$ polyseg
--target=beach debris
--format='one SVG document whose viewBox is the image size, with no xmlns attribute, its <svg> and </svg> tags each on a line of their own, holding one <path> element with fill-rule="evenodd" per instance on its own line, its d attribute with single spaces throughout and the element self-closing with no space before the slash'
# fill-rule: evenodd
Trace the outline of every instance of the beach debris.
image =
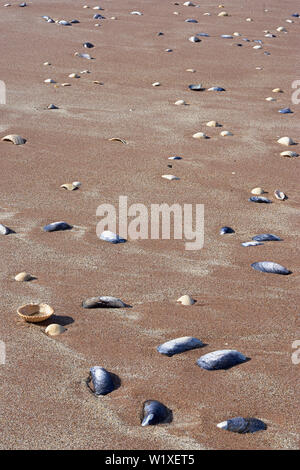
<svg viewBox="0 0 300 470">
<path fill-rule="evenodd" d="M 265 98 L 265 100 L 271 102 L 275 102 L 276 100 L 276 99 L 272 97 L 269 97 Z"/>
<path fill-rule="evenodd" d="M 271 201 L 267 198 L 259 196 L 251 196 L 249 199 L 250 202 L 261 203 L 270 203 L 273 201 Z"/>
<path fill-rule="evenodd" d="M 204 133 L 202 132 L 198 132 L 194 134 L 193 135 L 192 137 L 196 139 L 206 139 L 210 138 Z"/>
<path fill-rule="evenodd" d="M 224 137 L 225 136 L 233 136 L 233 134 L 229 131 L 225 131 L 225 130 L 221 132 L 220 135 Z"/>
<path fill-rule="evenodd" d="M 65 26 L 71 26 L 71 23 L 68 21 L 64 20 L 60 20 L 59 22 L 58 20 L 58 24 Z"/>
<path fill-rule="evenodd" d="M 206 89 L 201 85 L 203 84 L 190 84 L 188 88 L 193 91 L 203 91 Z"/>
<path fill-rule="evenodd" d="M 194 304 L 195 302 L 195 300 L 189 295 L 186 294 L 177 299 L 177 302 L 181 303 L 182 305 L 189 306 Z"/>
<path fill-rule="evenodd" d="M 166 342 L 162 344 L 157 347 L 157 351 L 162 354 L 166 355 L 170 357 L 176 354 L 179 354 L 186 351 L 202 347 L 204 345 L 199 339 L 189 336 L 185 336 L 187 337 L 182 337 L 171 340 Z"/>
<path fill-rule="evenodd" d="M 7 135 L 2 138 L 1 140 L 3 141 L 7 141 L 11 142 L 15 145 L 21 145 L 26 143 L 26 139 L 19 135 L 15 134 L 10 134 L 12 135 Z"/>
<path fill-rule="evenodd" d="M 183 100 L 178 100 L 173 104 L 178 105 L 187 105 L 187 103 Z"/>
<path fill-rule="evenodd" d="M 260 234 L 253 237 L 252 236 L 252 240 L 260 242 L 271 241 L 281 241 L 283 240 L 279 237 L 275 235 L 266 233 L 264 234 Z"/>
<path fill-rule="evenodd" d="M 106 395 L 112 392 L 115 388 L 114 382 L 111 374 L 105 368 L 98 366 L 94 366 L 90 368 L 89 378 L 85 381 L 88 387 L 96 396 L 101 396 Z"/>
<path fill-rule="evenodd" d="M 43 303 L 37 304 L 32 303 L 21 306 L 17 310 L 17 312 L 19 316 L 27 322 L 37 323 L 38 322 L 42 322 L 48 319 L 54 314 L 54 310 L 50 305 Z"/>
<path fill-rule="evenodd" d="M 17 274 L 14 279 L 19 282 L 27 282 L 36 279 L 35 277 L 28 273 L 24 272 L 21 272 Z"/>
<path fill-rule="evenodd" d="M 89 298 L 87 299 L 82 302 L 82 307 L 87 309 L 102 308 L 125 308 L 129 306 L 120 299 L 115 297 L 109 296 L 97 296 L 99 297 L 95 297 Z"/>
<path fill-rule="evenodd" d="M 58 221 L 60 222 L 54 222 L 44 226 L 43 229 L 46 232 L 61 231 L 68 230 L 72 229 L 72 226 L 67 223 L 63 221 Z"/>
<path fill-rule="evenodd" d="M 122 139 L 123 138 L 114 137 L 112 138 L 107 139 L 110 141 L 116 141 L 120 142 L 124 144 L 127 144 L 126 140 Z"/>
<path fill-rule="evenodd" d="M 257 195 L 261 195 L 265 193 L 265 192 L 261 187 L 257 187 L 251 190 L 251 192 L 252 194 Z"/>
<path fill-rule="evenodd" d="M 53 324 L 48 325 L 45 330 L 45 333 L 50 336 L 56 336 L 61 334 L 65 332 L 66 330 L 66 328 L 65 328 L 61 325 L 53 323 Z"/>
<path fill-rule="evenodd" d="M 221 127 L 223 126 L 216 121 L 210 121 L 206 123 L 206 126 L 211 127 Z"/>
<path fill-rule="evenodd" d="M 159 82 L 155 82 L 151 84 L 153 85 L 151 86 L 156 87 L 161 85 L 161 83 Z"/>
<path fill-rule="evenodd" d="M 89 55 L 91 54 L 84 53 L 80 53 L 76 52 L 75 51 L 74 56 L 79 56 L 77 57 L 84 58 L 90 60 L 93 58 Z"/>
<path fill-rule="evenodd" d="M 247 358 L 241 353 L 235 350 L 217 350 L 200 357 L 197 361 L 197 365 L 203 369 L 207 370 L 211 370 L 228 369 L 234 366 L 238 365 L 247 361 Z"/>
<path fill-rule="evenodd" d="M 226 91 L 224 88 L 217 86 L 213 87 L 212 87 L 207 90 L 210 91 L 214 91 L 219 92 Z"/>
<path fill-rule="evenodd" d="M 274 93 L 283 93 L 283 90 L 279 88 L 275 88 L 271 91 Z"/>
<path fill-rule="evenodd" d="M 297 152 L 293 151 L 284 151 L 280 153 L 281 156 L 286 157 L 297 157 L 300 155 Z"/>
<path fill-rule="evenodd" d="M 251 246 L 255 246 L 262 245 L 264 244 L 256 241 L 247 241 L 249 242 L 244 242 L 240 244 L 245 247 Z"/>
<path fill-rule="evenodd" d="M 54 109 L 59 109 L 56 105 L 52 104 L 51 104 L 47 106 L 47 109 L 51 109 L 49 110 Z"/>
<path fill-rule="evenodd" d="M 76 73 L 71 73 L 69 76 L 69 78 L 76 78 L 76 79 L 80 78 L 80 75 Z"/>
<path fill-rule="evenodd" d="M 220 231 L 220 235 L 226 234 L 235 233 L 235 232 L 231 227 L 225 226 L 221 228 Z"/>
<path fill-rule="evenodd" d="M 142 16 L 144 14 L 138 11 L 133 11 L 129 14 L 134 15 Z"/>
<path fill-rule="evenodd" d="M 201 40 L 196 36 L 192 36 L 187 39 L 191 42 L 195 43 L 197 42 L 201 42 Z"/>
<path fill-rule="evenodd" d="M 162 178 L 169 180 L 178 180 L 181 178 L 174 176 L 176 175 L 172 175 L 166 174 L 167 175 L 162 175 Z"/>
<path fill-rule="evenodd" d="M 50 78 L 49 79 L 45 79 L 44 82 L 44 83 L 48 84 L 52 84 L 56 83 L 56 81 Z"/>
<path fill-rule="evenodd" d="M 127 241 L 126 239 L 122 238 L 117 234 L 111 231 L 107 230 L 105 231 L 103 231 L 99 237 L 101 240 L 109 242 L 114 244 L 123 243 Z"/>
<path fill-rule="evenodd" d="M 274 194 L 276 198 L 280 200 L 284 200 L 288 198 L 287 197 L 285 193 L 277 189 L 277 190 L 274 191 Z"/>
<path fill-rule="evenodd" d="M 248 433 L 252 433 L 263 430 L 267 430 L 267 425 L 262 421 L 258 419 L 254 418 L 235 417 L 218 424 L 217 423 L 217 427 L 225 430 L 242 434 Z"/>
<path fill-rule="evenodd" d="M 280 113 L 283 114 L 290 114 L 294 112 L 288 107 L 287 108 L 283 108 L 277 111 Z"/>
<path fill-rule="evenodd" d="M 179 156 L 172 156 L 167 158 L 170 160 L 180 160 L 183 158 Z"/>
<path fill-rule="evenodd" d="M 144 402 L 143 407 L 141 418 L 141 426 L 156 425 L 162 423 L 168 423 L 172 421 L 172 411 L 165 406 L 165 405 L 160 402 L 156 400 L 148 400 Z"/>
<path fill-rule="evenodd" d="M 13 232 L 12 230 L 3 224 L 0 223 L 0 234 L 3 235 L 7 235 Z"/>
<path fill-rule="evenodd" d="M 225 11 L 223 11 L 219 13 L 218 16 L 221 17 L 226 17 L 230 15 Z"/>
<path fill-rule="evenodd" d="M 78 186 L 78 184 L 70 183 L 65 183 L 60 186 L 60 188 L 61 188 L 65 189 L 69 191 L 77 190 L 79 188 L 80 184 L 80 182 Z M 76 181 L 75 183 L 77 183 Z"/>
<path fill-rule="evenodd" d="M 282 137 L 276 141 L 278 142 L 278 143 L 282 145 L 289 146 L 294 145 L 295 143 L 290 137 L 284 136 L 286 137 Z"/>
<path fill-rule="evenodd" d="M 279 274 L 286 275 L 291 274 L 292 272 L 283 266 L 277 263 L 269 261 L 263 261 L 259 262 L 251 263 L 251 267 L 256 270 L 259 271 L 267 273 Z"/>
</svg>

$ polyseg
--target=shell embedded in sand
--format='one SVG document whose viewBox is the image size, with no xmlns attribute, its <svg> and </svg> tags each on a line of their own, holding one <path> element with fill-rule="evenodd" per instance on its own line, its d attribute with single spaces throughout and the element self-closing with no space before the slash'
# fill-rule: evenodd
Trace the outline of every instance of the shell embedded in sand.
<svg viewBox="0 0 300 470">
<path fill-rule="evenodd" d="M 285 200 L 287 197 L 284 192 L 281 191 L 277 189 L 277 190 L 274 191 L 274 194 L 277 199 L 281 200 Z"/>
<path fill-rule="evenodd" d="M 14 279 L 19 282 L 26 282 L 34 279 L 35 278 L 31 275 L 25 272 L 20 272 L 22 273 L 17 274 Z"/>
<path fill-rule="evenodd" d="M 201 132 L 200 132 L 193 134 L 193 136 L 192 137 L 196 139 L 207 139 L 208 137 L 205 133 Z"/>
<path fill-rule="evenodd" d="M 289 137 L 285 137 L 287 136 L 283 137 L 277 140 L 277 141 L 279 144 L 287 146 L 293 145 L 296 143 Z"/>
<path fill-rule="evenodd" d="M 156 400 L 148 400 L 144 402 L 141 417 L 141 425 L 143 426 L 156 425 L 162 423 L 171 423 L 173 416 L 172 410 L 168 408 L 162 403 Z"/>
<path fill-rule="evenodd" d="M 227 12 L 225 11 L 223 11 L 219 13 L 218 16 L 221 17 L 225 17 L 229 16 Z"/>
<path fill-rule="evenodd" d="M 16 145 L 21 145 L 26 143 L 26 139 L 19 135 L 13 134 L 12 135 L 8 135 L 4 136 L 1 140 L 3 141 L 7 141 L 11 142 Z"/>
<path fill-rule="evenodd" d="M 206 123 L 206 126 L 211 127 L 221 127 L 221 124 L 217 123 L 219 122 L 214 121 L 210 121 Z"/>
<path fill-rule="evenodd" d="M 57 324 L 51 324 L 45 329 L 45 333 L 50 336 L 56 336 L 62 334 L 62 333 L 67 330 L 61 325 Z"/>
<path fill-rule="evenodd" d="M 116 141 L 124 143 L 122 144 L 127 144 L 127 142 L 123 139 L 119 138 L 115 137 L 117 138 L 113 137 L 115 138 L 110 138 L 107 140 L 112 141 Z"/>
<path fill-rule="evenodd" d="M 257 187 L 251 190 L 252 195 L 253 194 L 258 195 L 264 194 L 265 192 L 261 187 Z"/>
<path fill-rule="evenodd" d="M 79 188 L 72 183 L 66 183 L 64 184 L 63 184 L 59 187 L 65 189 L 66 189 L 70 191 L 72 191 L 77 189 Z"/>
<path fill-rule="evenodd" d="M 76 73 L 71 73 L 69 76 L 69 78 L 80 78 L 80 75 Z"/>
<path fill-rule="evenodd" d="M 266 430 L 267 426 L 264 422 L 258 419 L 254 418 L 235 417 L 217 424 L 218 428 L 233 432 L 242 434 L 249 433 L 253 433 L 259 431 Z"/>
<path fill-rule="evenodd" d="M 183 100 L 178 100 L 173 104 L 178 105 L 186 105 L 187 103 Z"/>
<path fill-rule="evenodd" d="M 49 318 L 54 314 L 54 309 L 50 306 L 47 304 L 42 303 L 38 304 L 27 304 L 20 307 L 17 310 L 18 315 L 24 319 L 26 321 L 35 323 L 44 321 Z"/>
<path fill-rule="evenodd" d="M 201 40 L 196 36 L 191 36 L 188 40 L 191 42 L 195 43 L 197 42 L 201 42 Z"/>
<path fill-rule="evenodd" d="M 179 302 L 183 305 L 192 305 L 196 302 L 195 301 L 190 295 L 185 295 L 181 296 L 178 300 L 177 298 L 177 302 Z"/>
<path fill-rule="evenodd" d="M 281 156 L 286 157 L 297 157 L 300 155 L 296 152 L 292 151 L 284 151 L 280 153 Z"/>
<path fill-rule="evenodd" d="M 272 91 L 272 92 L 277 93 L 283 93 L 283 90 L 279 88 L 274 88 Z"/>
<path fill-rule="evenodd" d="M 233 134 L 229 131 L 225 131 L 225 130 L 221 132 L 220 135 L 223 136 L 232 136 Z"/>
<path fill-rule="evenodd" d="M 176 175 L 162 175 L 162 178 L 170 180 L 178 180 L 181 178 L 174 176 Z"/>
</svg>

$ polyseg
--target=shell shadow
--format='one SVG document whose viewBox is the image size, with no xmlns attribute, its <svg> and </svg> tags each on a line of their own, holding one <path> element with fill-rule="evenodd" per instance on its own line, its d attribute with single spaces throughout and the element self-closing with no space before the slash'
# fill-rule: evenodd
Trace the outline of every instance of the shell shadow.
<svg viewBox="0 0 300 470">
<path fill-rule="evenodd" d="M 39 323 L 41 326 L 45 326 L 45 327 L 51 324 L 56 323 L 62 326 L 65 326 L 74 323 L 74 319 L 72 317 L 65 315 L 56 315 L 54 314 L 48 319 L 44 321 Z"/>
</svg>

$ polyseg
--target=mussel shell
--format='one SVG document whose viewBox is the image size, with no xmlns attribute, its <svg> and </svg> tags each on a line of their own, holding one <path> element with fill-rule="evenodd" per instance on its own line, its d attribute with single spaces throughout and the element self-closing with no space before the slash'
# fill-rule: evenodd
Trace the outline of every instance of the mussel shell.
<svg viewBox="0 0 300 470">
<path fill-rule="evenodd" d="M 251 264 L 252 268 L 258 271 L 269 273 L 287 275 L 292 273 L 292 272 L 280 264 L 269 261 L 263 261 L 261 262 L 256 262 Z"/>
<path fill-rule="evenodd" d="M 235 350 L 217 350 L 219 351 L 214 351 L 200 357 L 197 361 L 197 365 L 206 370 L 211 370 L 228 369 L 234 366 L 242 363 L 247 361 L 247 358 L 241 353 Z"/>
<path fill-rule="evenodd" d="M 224 88 L 220 87 L 216 86 L 218 87 L 212 87 L 207 90 L 210 91 L 215 91 L 219 92 L 226 91 Z"/>
<path fill-rule="evenodd" d="M 240 244 L 245 247 L 252 246 L 257 246 L 262 245 L 264 244 L 256 241 L 247 241 L 249 242 L 244 242 Z"/>
<path fill-rule="evenodd" d="M 179 354 L 186 351 L 202 347 L 204 345 L 198 338 L 191 337 L 185 336 L 187 337 L 182 337 L 171 340 L 166 342 L 162 344 L 157 347 L 157 351 L 162 354 L 166 355 L 170 357 L 176 354 Z"/>
<path fill-rule="evenodd" d="M 59 221 L 59 222 L 50 223 L 50 224 L 44 226 L 43 230 L 47 232 L 57 231 L 61 231 L 68 230 L 72 229 L 72 226 L 67 223 L 63 221 Z"/>
<path fill-rule="evenodd" d="M 261 203 L 270 203 L 273 202 L 268 199 L 269 198 L 259 196 L 251 196 L 249 199 L 250 202 Z"/>
<path fill-rule="evenodd" d="M 221 235 L 231 233 L 235 233 L 235 232 L 231 227 L 225 226 L 220 229 L 220 233 Z"/>
<path fill-rule="evenodd" d="M 282 114 L 289 114 L 294 112 L 289 108 L 282 108 L 284 109 L 280 109 L 278 112 Z"/>
<path fill-rule="evenodd" d="M 143 407 L 141 418 L 141 425 L 143 426 L 154 425 L 162 423 L 170 423 L 173 417 L 172 414 L 172 410 L 168 409 L 165 405 L 160 402 L 156 400 L 148 400 L 144 402 Z"/>
<path fill-rule="evenodd" d="M 260 242 L 269 241 L 282 241 L 282 239 L 281 238 L 277 236 L 272 234 L 267 234 L 267 233 L 265 234 L 260 234 L 253 237 L 252 236 L 252 240 Z"/>
<path fill-rule="evenodd" d="M 193 91 L 203 91 L 206 89 L 201 85 L 203 84 L 190 84 L 188 88 Z"/>
<path fill-rule="evenodd" d="M 262 421 L 258 419 L 252 418 L 234 417 L 217 425 L 219 428 L 228 430 L 229 431 L 243 434 L 246 433 L 252 433 L 263 430 L 267 430 L 267 425 Z"/>
<path fill-rule="evenodd" d="M 12 230 L 3 224 L 0 223 L 0 234 L 2 235 L 6 235 L 12 233 Z"/>
<path fill-rule="evenodd" d="M 121 299 L 109 296 L 98 296 L 100 297 L 95 297 L 87 299 L 82 302 L 82 306 L 87 309 L 98 308 L 123 308 L 128 307 L 128 305 L 124 303 Z"/>
<path fill-rule="evenodd" d="M 107 370 L 102 367 L 98 366 L 90 367 L 90 373 L 88 378 L 86 382 L 88 387 L 91 389 L 96 396 L 106 395 L 112 392 L 115 388 L 112 376 Z M 91 381 L 93 389 L 89 386 Z"/>
<path fill-rule="evenodd" d="M 85 42 L 84 44 L 83 42 L 83 47 L 88 48 L 92 48 L 95 46 L 93 44 L 89 42 Z"/>
</svg>

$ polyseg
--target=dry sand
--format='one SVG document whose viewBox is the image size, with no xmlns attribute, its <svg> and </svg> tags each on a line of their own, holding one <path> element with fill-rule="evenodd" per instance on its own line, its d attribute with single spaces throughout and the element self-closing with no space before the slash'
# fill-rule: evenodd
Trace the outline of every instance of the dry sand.
<svg viewBox="0 0 300 470">
<path fill-rule="evenodd" d="M 218 2 L 204 1 L 199 9 L 158 0 L 102 0 L 103 12 L 83 8 L 84 1 L 34 0 L 25 8 L 1 7 L 0 23 L 2 34 L 0 60 L 1 78 L 7 86 L 7 105 L 1 105 L 1 136 L 12 133 L 20 134 L 28 140 L 22 147 L 0 141 L 1 189 L 1 221 L 17 233 L 1 238 L 0 305 L 0 339 L 6 343 L 7 362 L 0 366 L 0 448 L 10 449 L 299 449 L 299 365 L 292 364 L 292 343 L 299 338 L 299 202 L 299 159 L 285 159 L 278 155 L 284 148 L 275 141 L 286 134 L 300 143 L 300 129 L 297 106 L 291 103 L 291 83 L 299 77 L 299 18 L 292 25 L 284 22 L 299 6 L 296 0 L 251 1 L 229 0 L 224 5 L 230 17 L 218 17 Z M 117 204 L 119 195 L 127 195 L 130 203 L 205 203 L 205 245 L 201 251 L 186 251 L 182 240 L 144 240 L 115 245 L 99 241 L 96 235 L 96 207 L 104 202 Z M 57 321 L 66 325 L 68 331 L 53 339 L 44 334 L 45 325 L 24 325 L 15 314 L 18 306 L 28 302 L 47 302 L 55 309 Z M 200 355 L 222 348 L 238 349 L 252 360 L 227 371 L 206 372 L 194 364 Z M 121 388 L 98 400 L 87 391 L 85 380 L 92 365 L 104 366 L 122 379 Z M 141 428 L 139 416 L 144 399 L 158 399 L 173 410 L 173 424 Z M 267 423 L 268 430 L 251 435 L 239 435 L 218 429 L 215 424 L 238 415 L 258 417 Z M 158 354 L 155 347 L 166 340 L 187 335 L 198 337 L 208 346 L 170 358 Z M 113 295 L 134 306 L 127 310 L 83 310 L 81 300 L 97 295 Z M 291 276 L 267 275 L 253 270 L 249 264 L 261 260 L 275 260 L 293 271 Z M 277 234 L 285 241 L 246 248 L 239 244 L 264 231 Z M 273 203 L 269 205 L 248 203 L 251 189 L 259 185 L 268 191 Z M 62 219 L 75 226 L 70 232 L 44 233 L 43 225 Z M 254 51 L 252 42 L 219 38 L 237 31 L 250 39 L 263 39 L 264 50 Z M 226 93 L 188 91 L 190 83 L 225 87 Z M 68 27 L 45 23 L 42 14 L 59 19 L 77 19 L 81 22 Z M 191 308 L 176 304 L 176 299 L 187 292 L 198 301 Z M 38 277 L 30 283 L 16 283 L 13 277 L 22 270 Z M 81 189 L 71 192 L 60 189 L 62 182 L 82 181 Z M 273 104 L 264 100 L 276 86 L 284 90 Z M 211 34 L 196 45 L 187 39 L 198 31 Z M 71 83 L 71 87 L 56 87 L 42 83 L 48 78 Z M 218 230 L 225 224 L 234 227 L 236 234 L 221 237 Z M 279 187 L 290 198 L 284 202 L 275 199 L 272 192 Z M 205 131 L 212 139 L 192 140 L 192 133 Z M 180 181 L 169 182 L 160 177 L 168 172 L 180 177 Z M 74 56 L 75 51 L 90 53 L 94 60 L 85 60 Z M 91 70 L 78 80 L 68 78 L 69 73 Z M 289 105 L 295 114 L 281 116 L 277 110 Z M 224 128 L 207 128 L 205 122 L 212 120 L 222 123 Z M 129 145 L 107 141 L 112 137 L 125 138 Z M 271 30 L 278 37 L 265 39 L 263 30 Z M 86 40 L 97 46 L 89 51 L 81 46 Z M 190 106 L 173 106 L 177 99 L 184 99 Z M 235 135 L 223 138 L 218 133 L 228 129 Z M 169 162 L 168 156 L 181 155 L 184 160 Z M 106 20 L 92 20 L 94 13 L 104 14 Z M 198 25 L 184 22 L 185 18 L 198 18 Z M 288 33 L 276 33 L 277 26 L 286 26 Z M 142 10 L 143 16 L 129 15 L 132 10 Z M 60 110 L 44 109 L 53 102 Z M 243 47 L 231 45 L 240 41 Z M 158 80 L 160 87 L 151 87 Z"/>
</svg>

